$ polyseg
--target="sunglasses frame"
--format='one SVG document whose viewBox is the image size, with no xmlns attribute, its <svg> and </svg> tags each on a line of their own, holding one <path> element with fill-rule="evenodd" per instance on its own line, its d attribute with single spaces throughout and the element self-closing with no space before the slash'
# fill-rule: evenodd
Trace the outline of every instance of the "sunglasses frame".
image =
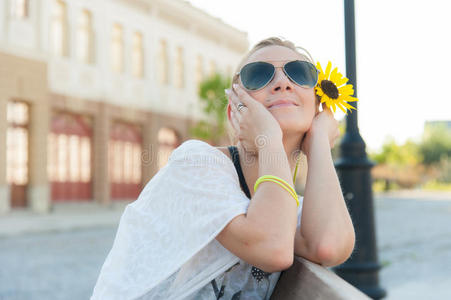
<svg viewBox="0 0 451 300">
<path fill-rule="evenodd" d="M 302 60 L 291 60 L 293 61 L 288 61 L 282 66 L 277 67 L 272 64 L 268 62 L 262 61 L 258 61 L 249 63 L 243 66 L 235 75 L 239 76 L 240 80 L 241 83 L 244 88 L 249 91 L 257 91 L 262 89 L 268 85 L 274 78 L 276 72 L 275 72 L 277 68 L 282 68 L 285 75 L 295 84 L 303 88 L 311 88 L 315 87 L 318 82 L 319 75 L 319 71 L 316 67 L 315 65 L 308 61 Z M 274 69 L 270 78 L 263 86 L 257 89 L 248 89 L 244 84 L 241 79 L 241 73 L 243 69 L 244 68 L 250 64 L 254 64 L 252 63 L 262 63 L 272 65 Z M 306 87 L 301 85 L 294 80 L 293 79 L 287 72 L 285 68 L 286 65 L 293 62 L 297 62 L 298 61 L 303 63 L 307 63 L 311 65 L 312 65 L 313 69 L 316 70 L 316 80 L 315 84 L 311 87 Z M 272 60 L 275 61 L 286 61 L 284 60 Z"/>
</svg>

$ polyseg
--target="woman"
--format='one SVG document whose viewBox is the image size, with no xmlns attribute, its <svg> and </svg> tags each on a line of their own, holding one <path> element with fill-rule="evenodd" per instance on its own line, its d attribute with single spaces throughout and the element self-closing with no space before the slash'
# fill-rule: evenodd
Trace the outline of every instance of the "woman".
<svg viewBox="0 0 451 300">
<path fill-rule="evenodd" d="M 309 58 L 299 52 L 291 42 L 275 38 L 269 38 L 258 43 L 241 62 L 228 95 L 227 116 L 238 141 L 235 146 L 217 148 L 196 140 L 186 141 L 171 154 L 168 164 L 153 177 L 136 201 L 128 205 L 122 217 L 113 246 L 103 266 L 91 299 L 269 299 L 282 270 L 289 268 L 295 254 L 325 266 L 342 264 L 351 254 L 354 246 L 355 234 L 332 161 L 330 149 L 338 135 L 338 124 L 330 110 L 326 108 L 319 112 L 319 103 L 314 90 L 318 74 Z M 293 198 L 291 183 L 300 149 L 306 155 L 309 167 L 304 197 Z M 254 192 L 255 182 L 263 175 L 273 176 L 277 181 L 260 181 Z"/>
</svg>

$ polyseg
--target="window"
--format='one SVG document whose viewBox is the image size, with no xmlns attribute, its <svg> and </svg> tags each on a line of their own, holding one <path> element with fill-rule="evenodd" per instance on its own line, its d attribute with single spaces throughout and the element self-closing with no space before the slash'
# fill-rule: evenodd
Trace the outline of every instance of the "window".
<svg viewBox="0 0 451 300">
<path fill-rule="evenodd" d="M 199 55 L 197 56 L 196 65 L 196 70 L 195 74 L 196 78 L 196 87 L 199 88 L 199 86 L 202 81 L 204 76 L 203 63 L 203 59 L 201 55 Z"/>
<path fill-rule="evenodd" d="M 169 66 L 168 56 L 167 43 L 165 40 L 161 40 L 160 43 L 159 48 L 160 46 L 158 57 L 158 67 L 157 74 L 158 72 L 159 82 L 162 84 L 168 84 L 169 82 L 169 69 L 168 64 Z"/>
<path fill-rule="evenodd" d="M 29 10 L 28 12 L 29 6 L 29 1 L 27 0 L 12 0 L 11 3 L 11 15 L 16 18 L 23 19 L 28 18 L 29 14 Z"/>
<path fill-rule="evenodd" d="M 135 32 L 133 36 L 132 60 L 132 71 L 134 77 L 141 78 L 144 76 L 144 66 L 143 41 L 142 34 L 138 32 Z"/>
<path fill-rule="evenodd" d="M 124 65 L 123 58 L 124 47 L 123 42 L 123 30 L 122 26 L 118 24 L 114 24 L 112 34 L 111 54 L 112 62 L 112 69 L 117 73 L 122 73 Z"/>
<path fill-rule="evenodd" d="M 93 38 L 92 21 L 92 17 L 91 13 L 87 10 L 83 10 L 80 15 L 78 24 L 77 37 L 77 54 L 79 61 L 85 63 L 89 64 L 93 63 Z"/>
<path fill-rule="evenodd" d="M 183 88 L 185 83 L 184 82 L 184 67 L 183 48 L 181 47 L 177 47 L 176 54 L 176 61 L 175 68 L 176 66 L 175 73 L 175 84 L 177 88 Z"/>
<path fill-rule="evenodd" d="M 54 4 L 51 24 L 52 30 L 52 44 L 51 46 L 53 53 L 59 56 L 68 56 L 67 31 L 67 12 L 66 5 L 63 1 L 59 0 L 55 0 Z"/>
<path fill-rule="evenodd" d="M 7 154 L 6 152 L 7 164 L 6 173 L 7 177 L 7 181 L 9 184 L 24 185 L 28 183 L 28 129 L 27 129 L 29 117 L 29 109 L 26 103 L 12 101 L 8 103 L 7 110 L 8 127 L 6 136 Z"/>
</svg>

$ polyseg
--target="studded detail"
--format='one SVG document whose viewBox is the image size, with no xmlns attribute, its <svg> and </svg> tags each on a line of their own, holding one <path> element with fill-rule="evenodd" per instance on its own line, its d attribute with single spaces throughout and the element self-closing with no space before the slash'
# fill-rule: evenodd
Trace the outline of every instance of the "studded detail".
<svg viewBox="0 0 451 300">
<path fill-rule="evenodd" d="M 265 277 L 266 279 L 270 274 L 271 276 L 271 273 L 265 272 L 261 270 L 260 269 L 253 266 L 251 270 L 251 273 L 254 278 L 259 282 Z"/>
</svg>

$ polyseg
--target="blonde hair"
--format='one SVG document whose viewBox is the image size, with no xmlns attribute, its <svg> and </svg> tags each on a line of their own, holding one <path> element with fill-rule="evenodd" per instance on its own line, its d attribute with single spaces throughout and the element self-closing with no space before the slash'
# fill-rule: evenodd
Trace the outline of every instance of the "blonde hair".
<svg viewBox="0 0 451 300">
<path fill-rule="evenodd" d="M 243 58 L 237 67 L 232 79 L 231 85 L 237 83 L 239 77 L 238 73 L 246 62 L 252 54 L 261 49 L 266 47 L 273 46 L 282 46 L 292 50 L 302 56 L 305 60 L 310 62 L 315 65 L 315 63 L 312 57 L 308 51 L 304 48 L 297 46 L 292 42 L 288 40 L 282 38 L 276 37 L 269 37 L 259 42 L 255 45 L 252 48 Z M 227 116 L 227 132 L 229 137 L 229 141 L 232 145 L 236 145 L 238 141 L 237 135 L 235 133 L 233 128 L 230 123 L 230 121 Z M 319 110 L 319 99 L 320 98 L 316 97 L 316 112 L 320 111 Z M 301 53 L 300 51 L 305 52 Z M 226 113 L 227 115 L 227 108 Z"/>
</svg>

